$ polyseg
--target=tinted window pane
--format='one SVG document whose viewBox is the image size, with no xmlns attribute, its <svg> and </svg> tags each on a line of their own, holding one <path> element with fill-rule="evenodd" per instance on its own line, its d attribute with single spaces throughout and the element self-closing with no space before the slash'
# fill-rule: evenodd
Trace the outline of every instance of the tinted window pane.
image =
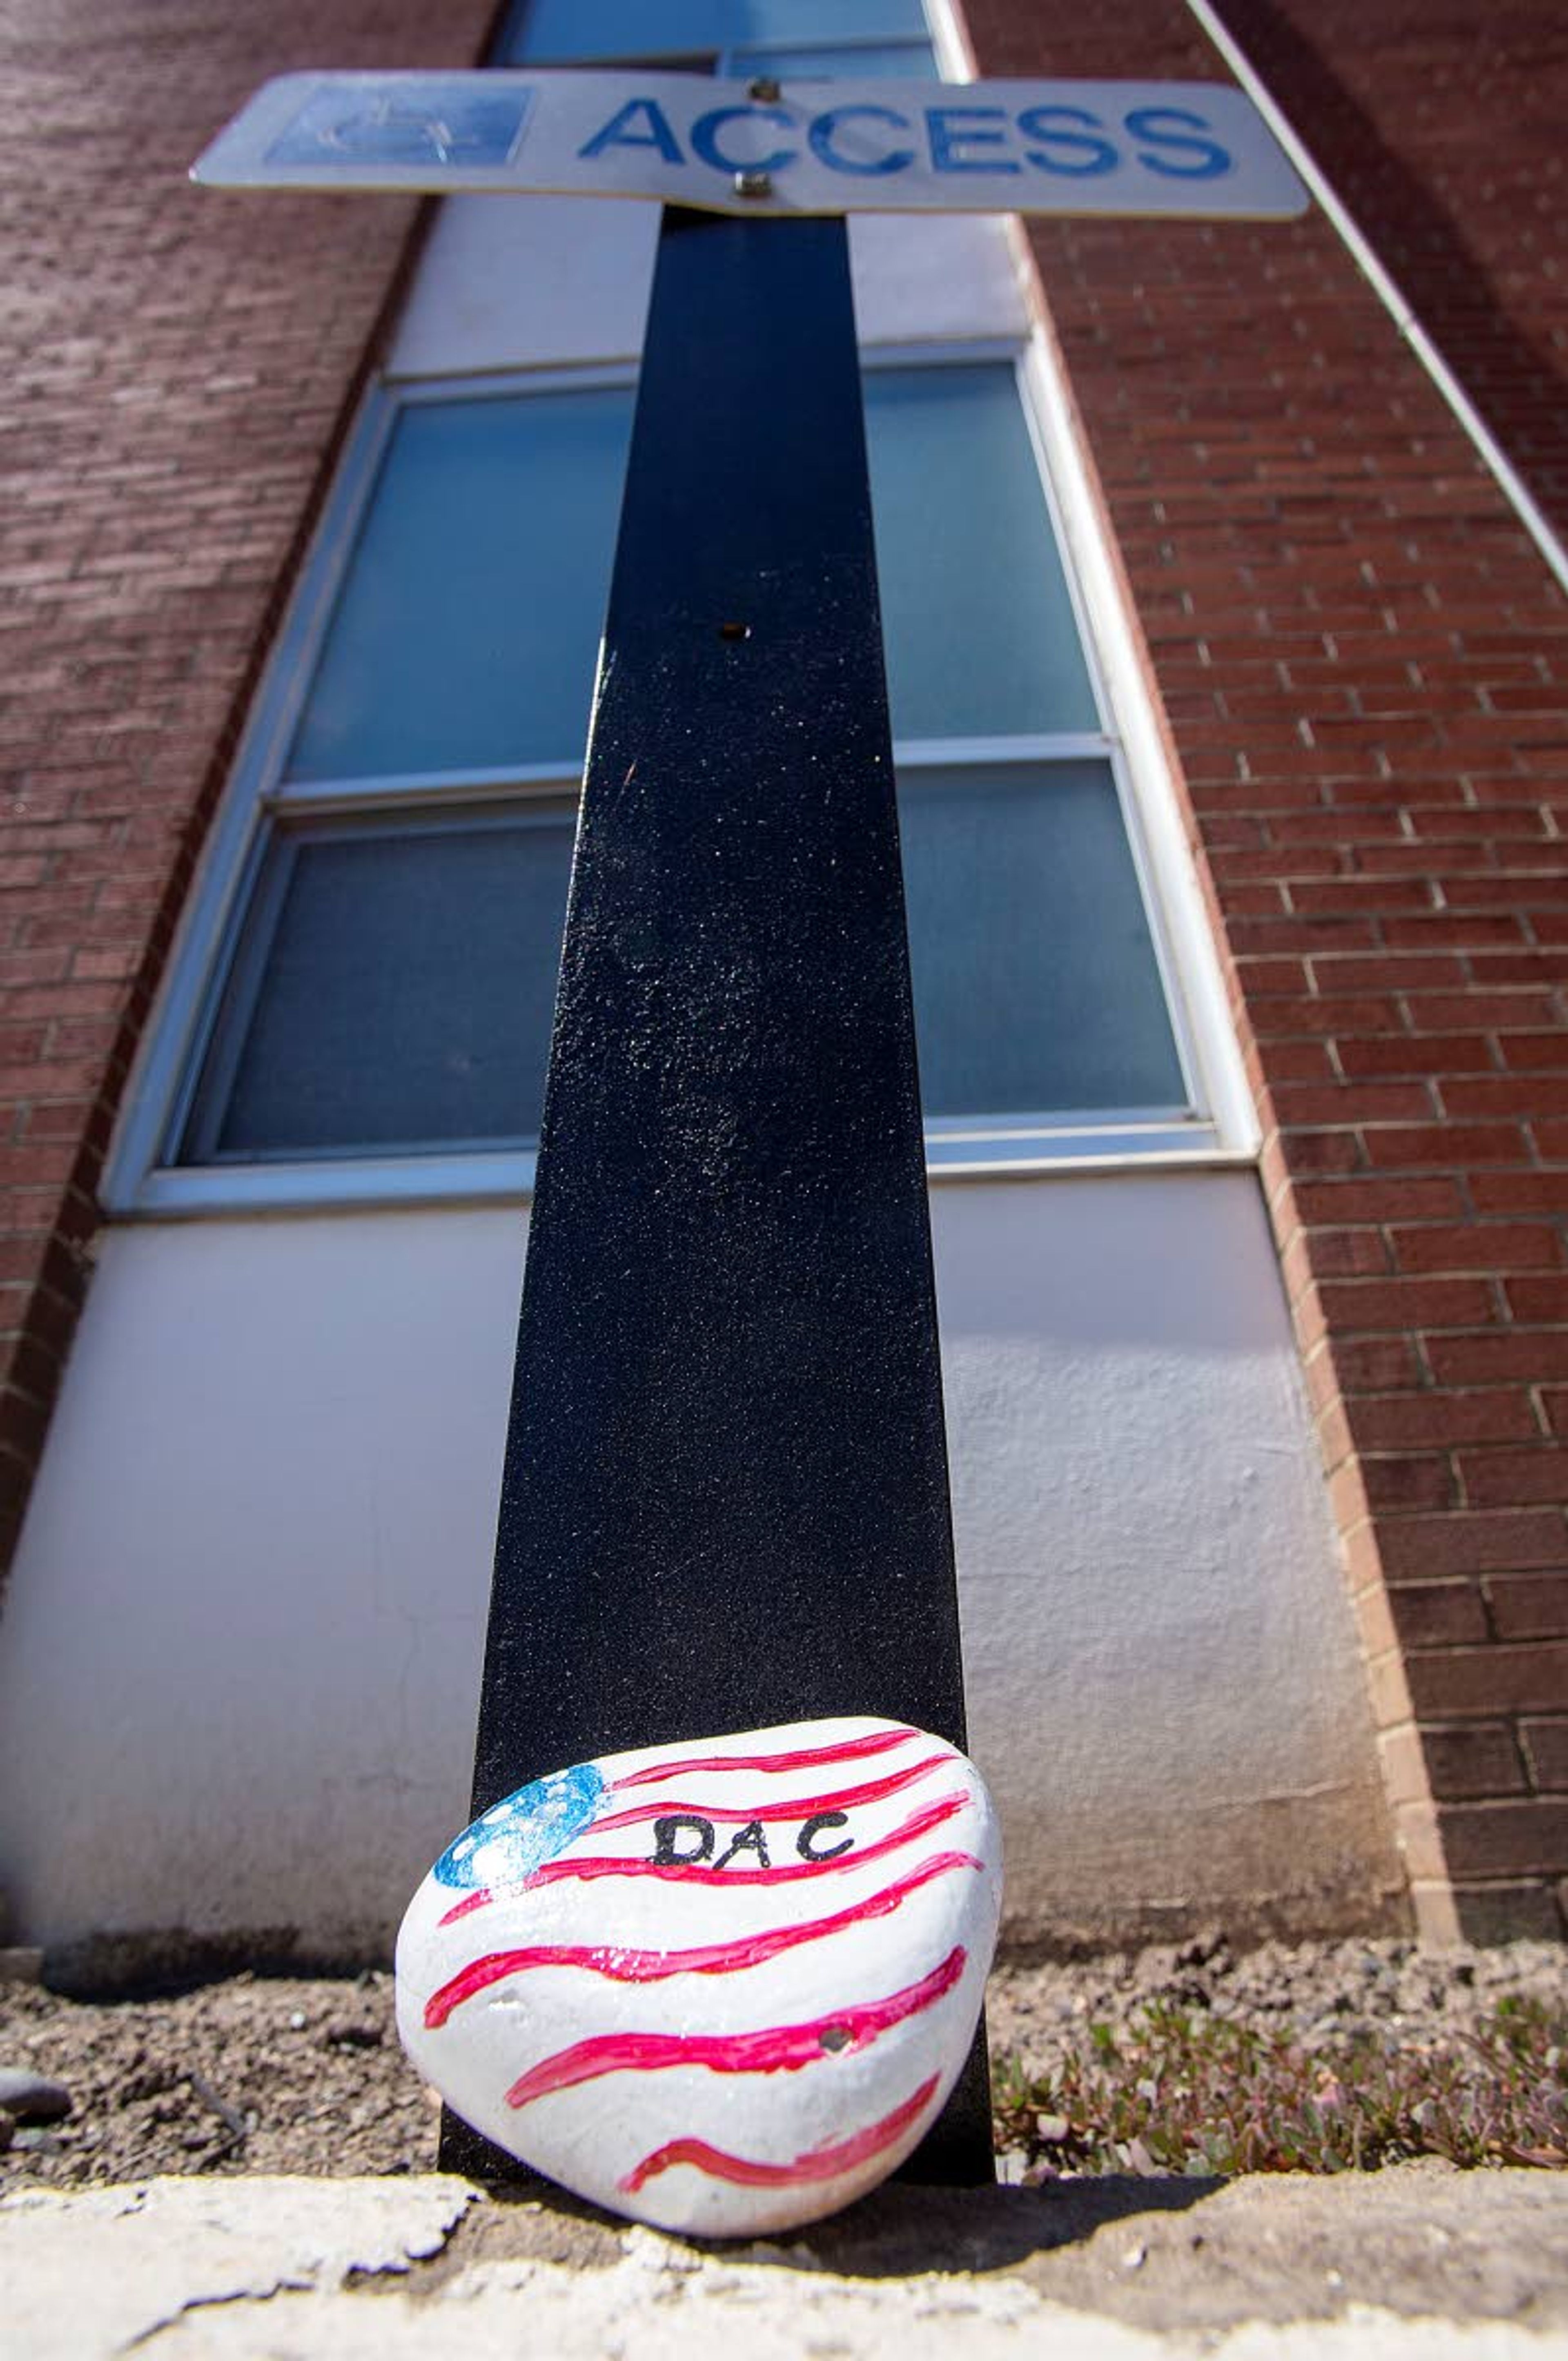
<svg viewBox="0 0 1568 2361">
<path fill-rule="evenodd" d="M 923 1098 L 927 1116 L 1181 1106 L 1187 1094 L 1112 775 L 1103 763 L 905 772 L 898 787 Z"/>
<path fill-rule="evenodd" d="M 630 418 L 630 391 L 609 390 L 413 405 L 400 414 L 288 765 L 302 779 L 445 770 L 580 757 L 607 593 Z M 959 736 L 1098 728 L 1092 695 L 1012 370 L 982 367 L 867 372 L 866 407 L 894 725 L 899 736 Z"/>
<path fill-rule="evenodd" d="M 926 37 L 927 29 L 921 0 L 534 0 L 522 13 L 505 51 L 510 60 L 544 63 L 720 51 L 739 45 L 831 43 L 851 36 L 867 40 Z"/>
<path fill-rule="evenodd" d="M 864 394 L 894 734 L 912 738 L 1093 730 L 1101 726 L 1013 372 L 1007 368 L 978 366 L 866 372 Z"/>
<path fill-rule="evenodd" d="M 300 832 L 276 840 L 259 884 L 225 1008 L 198 1092 L 184 1160 L 333 1154 L 537 1139 L 573 842 L 572 814 L 554 807 L 531 819 L 398 826 L 380 823 Z"/>
<path fill-rule="evenodd" d="M 633 397 L 627 390 L 409 405 L 400 414 L 333 622 L 288 766 L 291 776 L 311 779 L 441 771 L 560 759 L 574 766 L 584 745 L 620 503 Z"/>
<path fill-rule="evenodd" d="M 570 863 L 572 816 L 555 806 L 526 818 L 322 827 L 279 839 L 266 862 L 181 1152 L 185 1162 L 392 1152 L 536 1141 Z M 955 1116 L 1181 1106 L 1186 1093 L 1116 796 L 1106 766 L 1085 763 L 905 773 L 898 789 L 923 1092 L 928 1116 Z"/>
</svg>

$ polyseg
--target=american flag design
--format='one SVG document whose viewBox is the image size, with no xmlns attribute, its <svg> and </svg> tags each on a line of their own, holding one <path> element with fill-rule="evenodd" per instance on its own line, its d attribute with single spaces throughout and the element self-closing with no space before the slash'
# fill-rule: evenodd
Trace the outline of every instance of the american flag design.
<svg viewBox="0 0 1568 2361">
<path fill-rule="evenodd" d="M 1001 1908 L 1001 1856 L 995 1817 L 978 1772 L 956 1749 L 907 1724 L 862 1718 L 825 1720 L 609 1755 L 542 1778 L 485 1813 L 444 1852 L 409 1906 L 397 1945 L 399 2031 L 414 2066 L 466 2121 L 532 2167 L 596 2203 L 666 2228 L 709 2235 L 758 2234 L 823 2217 L 877 2184 L 908 2155 L 935 2119 L 963 2065 L 978 2018 Z"/>
</svg>

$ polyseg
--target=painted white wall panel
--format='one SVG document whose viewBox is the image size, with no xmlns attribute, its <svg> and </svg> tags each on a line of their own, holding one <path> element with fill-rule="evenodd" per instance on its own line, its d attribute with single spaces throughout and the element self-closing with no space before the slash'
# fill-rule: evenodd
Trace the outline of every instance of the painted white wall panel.
<svg viewBox="0 0 1568 2361">
<path fill-rule="evenodd" d="M 107 1235 L 0 1623 L 0 1873 L 27 1939 L 59 1942 L 105 1930 L 297 1929 L 309 1946 L 345 1951 L 380 1939 L 465 1812 L 518 1288 L 521 1216 L 488 1209 L 121 1228 Z M 1162 1899 L 1226 1904 L 1287 1891 L 1343 1919 L 1391 1873 L 1364 1697 L 1271 1248 L 1252 1177 L 1217 1173 L 947 1186 L 933 1198 L 974 1750 L 999 1797 L 1009 1847 L 1009 1919 L 1025 1933 L 1120 1927 Z"/>
<path fill-rule="evenodd" d="M 441 208 L 393 345 L 389 372 L 395 377 L 454 374 L 630 358 L 641 350 L 657 236 L 658 207 L 638 203 L 467 196 L 447 200 Z M 859 333 L 863 345 L 1025 335 L 1029 326 L 1003 224 L 991 220 L 938 217 L 917 222 L 868 214 L 851 223 L 850 249 Z"/>
<path fill-rule="evenodd" d="M 1011 1924 L 1088 1936 L 1211 1904 L 1221 1916 L 1246 1896 L 1257 1920 L 1332 1918 L 1354 1893 L 1398 1883 L 1372 1752 L 1367 1707 L 1310 1418 L 1260 1195 L 1250 1174 L 1150 1176 L 941 1192 L 933 1206 L 973 1749 L 997 1786 L 1007 1842 Z"/>
</svg>

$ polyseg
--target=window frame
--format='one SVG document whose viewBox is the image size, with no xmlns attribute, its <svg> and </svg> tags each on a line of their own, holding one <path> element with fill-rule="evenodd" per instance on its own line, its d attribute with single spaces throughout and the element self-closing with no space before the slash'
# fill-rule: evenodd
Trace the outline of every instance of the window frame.
<svg viewBox="0 0 1568 2361">
<path fill-rule="evenodd" d="M 401 808 L 438 818 L 442 808 L 580 796 L 582 750 L 542 762 L 496 768 L 288 781 L 284 765 L 398 418 L 411 405 L 634 386 L 635 361 L 384 380 L 368 390 L 244 734 L 111 1151 L 103 1195 L 115 1215 L 157 1217 L 436 1203 L 514 1202 L 532 1193 L 535 1153 L 513 1146 L 356 1157 L 319 1154 L 197 1165 L 170 1160 L 185 1130 L 243 932 L 250 896 L 275 827 Z M 1171 802 L 1161 762 L 1151 797 L 1117 709 L 1102 661 L 1106 583 L 1084 579 L 1082 517 L 1075 529 L 1051 462 L 1051 422 L 1040 397 L 1043 354 L 1012 337 L 877 347 L 861 355 L 867 371 L 1004 364 L 1012 367 L 1101 724 L 1095 731 L 895 741 L 897 767 L 978 767 L 1091 759 L 1108 764 L 1144 907 L 1189 1101 L 1186 1106 L 927 1118 L 926 1161 L 930 1181 L 1250 1161 L 1256 1150 L 1250 1104 L 1225 1072 L 1235 1053 L 1213 971 L 1206 994 L 1191 986 L 1214 967 L 1212 941 L 1204 964 L 1201 905 L 1185 846 L 1150 824 Z"/>
</svg>

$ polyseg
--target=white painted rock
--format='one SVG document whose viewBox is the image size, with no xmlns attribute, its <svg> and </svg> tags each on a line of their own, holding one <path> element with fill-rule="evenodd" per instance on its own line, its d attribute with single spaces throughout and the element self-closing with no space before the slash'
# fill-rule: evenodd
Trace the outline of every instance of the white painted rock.
<svg viewBox="0 0 1568 2361">
<path fill-rule="evenodd" d="M 910 2153 L 936 2117 L 965 2059 L 978 2018 L 1001 1906 L 1000 1841 L 990 1801 L 973 1765 L 948 1745 L 906 1725 L 854 1718 L 608 1755 L 535 1782 L 486 1814 L 450 1846 L 412 1900 L 398 1940 L 399 2031 L 415 2068 L 480 2133 L 565 2187 L 619 2213 L 697 2235 L 753 2235 L 823 2217 L 873 2187 Z"/>
</svg>

